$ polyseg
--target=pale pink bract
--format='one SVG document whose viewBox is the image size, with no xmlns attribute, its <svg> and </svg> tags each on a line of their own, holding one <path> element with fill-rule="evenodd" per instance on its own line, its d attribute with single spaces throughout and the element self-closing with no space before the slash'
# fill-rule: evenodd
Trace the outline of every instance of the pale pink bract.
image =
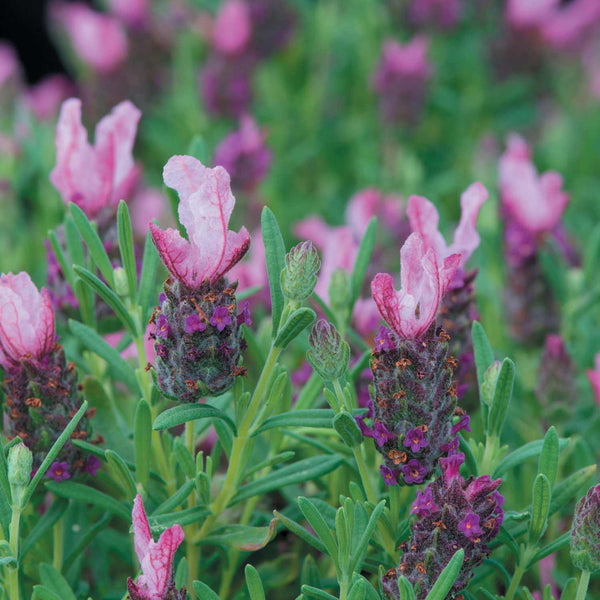
<svg viewBox="0 0 600 600">
<path fill-rule="evenodd" d="M 245 50 L 250 40 L 252 27 L 248 5 L 243 0 L 227 0 L 221 7 L 213 23 L 212 36 L 212 44 L 215 49 L 226 55 L 232 55 L 237 54 Z"/>
<path fill-rule="evenodd" d="M 534 236 L 552 231 L 559 223 L 563 213 L 569 200 L 569 195 L 562 190 L 563 179 L 559 173 L 552 171 L 548 171 L 539 175 L 531 159 L 531 154 L 528 144 L 519 136 L 513 133 L 508 139 L 507 150 L 501 157 L 499 163 L 499 183 L 503 205 L 508 215 L 512 218 L 524 229 Z"/>
<path fill-rule="evenodd" d="M 379 190 L 375 188 L 367 188 L 356 193 L 350 200 L 347 206 L 345 216 L 346 223 L 351 227 L 354 234 L 357 238 L 361 238 L 364 234 L 369 222 L 372 217 L 378 217 L 379 224 L 392 231 L 399 228 L 403 217 L 403 203 L 401 197 L 390 195 L 385 195 Z"/>
<path fill-rule="evenodd" d="M 44 287 L 39 292 L 27 272 L 22 272 L 15 275 L 11 273 L 0 275 L 0 363 L 6 370 L 18 363 L 21 358 L 30 355 L 38 359 L 51 352 L 56 339 L 55 333 L 54 318 L 49 295 Z"/>
<path fill-rule="evenodd" d="M 186 229 L 189 241 L 184 239 L 176 229 L 163 230 L 151 223 L 150 228 L 153 240 L 166 267 L 175 278 L 190 288 L 197 289 L 207 279 L 213 284 L 244 256 L 249 246 L 250 238 L 245 226 L 238 233 L 228 230 L 229 220 L 235 204 L 235 199 L 231 191 L 229 175 L 223 167 L 208 168 L 192 156 L 171 156 L 163 171 L 164 183 L 178 192 L 180 200 L 178 211 L 180 220 Z"/>
<path fill-rule="evenodd" d="M 141 497 L 139 493 L 134 500 L 132 515 L 135 550 L 141 566 L 142 573 L 134 584 L 130 577 L 127 581 L 129 592 L 145 600 L 163 600 L 165 594 L 173 584 L 173 561 L 175 553 L 184 538 L 184 532 L 180 525 L 176 524 L 163 531 L 158 541 L 154 543 Z"/>
<path fill-rule="evenodd" d="M 476 223 L 479 211 L 489 194 L 484 186 L 478 182 L 474 182 L 461 196 L 461 219 L 455 231 L 452 245 L 447 245 L 444 238 L 438 229 L 439 215 L 434 205 L 424 197 L 414 195 L 409 198 L 407 212 L 412 230 L 420 234 L 428 245 L 434 249 L 439 261 L 453 254 L 460 254 L 461 258 L 459 267 L 463 269 L 467 261 L 480 242 L 480 237 L 476 229 Z"/>
<path fill-rule="evenodd" d="M 393 279 L 388 273 L 377 273 L 371 284 L 372 295 L 384 320 L 402 339 L 418 339 L 429 327 L 436 317 L 441 301 L 460 262 L 460 255 L 454 254 L 438 262 L 435 250 L 427 245 L 421 234 L 413 233 L 407 239 L 400 252 L 401 272 L 401 290 L 395 291 Z"/>
<path fill-rule="evenodd" d="M 129 101 L 121 102 L 105 117 L 98 124 L 95 131 L 95 141 L 94 146 L 89 145 L 87 133 L 81 122 L 81 100 L 72 98 L 65 101 L 62 106 L 56 132 L 56 144 L 57 154 L 56 165 L 50 175 L 50 179 L 61 195 L 65 203 L 73 202 L 79 206 L 90 219 L 94 219 L 106 208 L 115 209 L 120 199 L 126 199 L 135 182 L 137 175 L 132 153 L 138 122 L 141 115 L 140 111 Z"/>
</svg>

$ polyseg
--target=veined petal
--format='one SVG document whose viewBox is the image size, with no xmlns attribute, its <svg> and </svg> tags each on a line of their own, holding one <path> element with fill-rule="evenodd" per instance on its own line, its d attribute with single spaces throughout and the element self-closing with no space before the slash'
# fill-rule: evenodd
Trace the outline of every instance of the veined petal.
<svg viewBox="0 0 600 600">
<path fill-rule="evenodd" d="M 407 213 L 412 231 L 420 234 L 423 238 L 428 246 L 433 247 L 439 257 L 444 257 L 447 253 L 447 246 L 442 234 L 438 231 L 439 223 L 439 214 L 433 203 L 421 196 L 411 195 L 408 200 Z"/>
<path fill-rule="evenodd" d="M 141 563 L 144 558 L 148 553 L 150 543 L 152 542 L 152 538 L 147 518 L 143 504 L 142 499 L 140 494 L 135 496 L 132 514 L 132 519 L 134 538 L 134 544 L 136 553 Z"/>
<path fill-rule="evenodd" d="M 400 305 L 398 295 L 394 287 L 393 278 L 388 273 L 378 273 L 372 281 L 371 288 L 373 298 L 384 320 L 400 335 L 402 335 Z"/>
<path fill-rule="evenodd" d="M 479 182 L 475 182 L 468 187 L 461 196 L 461 218 L 459 224 L 455 230 L 453 244 L 447 249 L 449 253 L 460 253 L 461 257 L 461 266 L 464 266 L 475 249 L 479 246 L 480 238 L 476 228 L 478 214 L 481 207 L 489 195 L 487 189 Z"/>
</svg>

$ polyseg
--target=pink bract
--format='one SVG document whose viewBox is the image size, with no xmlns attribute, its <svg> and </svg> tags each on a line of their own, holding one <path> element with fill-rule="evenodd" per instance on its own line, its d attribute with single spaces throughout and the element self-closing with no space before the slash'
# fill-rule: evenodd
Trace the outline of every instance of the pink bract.
<svg viewBox="0 0 600 600">
<path fill-rule="evenodd" d="M 136 583 L 128 578 L 128 589 L 138 597 L 147 600 L 162 600 L 172 584 L 173 578 L 173 559 L 177 549 L 184 539 L 184 533 L 180 525 L 176 524 L 163 531 L 158 541 L 154 543 L 141 497 L 138 493 L 134 501 L 132 516 L 135 548 L 141 567 L 142 573 L 138 578 Z"/>
<path fill-rule="evenodd" d="M 62 102 L 72 94 L 75 86 L 66 76 L 59 74 L 55 74 L 46 77 L 38 83 L 28 89 L 25 94 L 25 98 L 28 105 L 38 119 L 43 120 L 54 118 Z"/>
<path fill-rule="evenodd" d="M 389 77 L 398 76 L 409 76 L 427 79 L 431 74 L 431 68 L 427 59 L 427 55 L 429 46 L 429 42 L 424 36 L 416 36 L 411 40 L 403 45 L 393 40 L 389 40 L 384 43 L 380 62 L 376 71 L 373 82 L 375 90 L 381 93 L 385 91 L 385 82 Z"/>
<path fill-rule="evenodd" d="M 120 22 L 112 16 L 95 11 L 81 3 L 59 3 L 54 6 L 53 16 L 65 27 L 75 51 L 81 60 L 100 73 L 107 74 L 112 72 L 123 63 L 127 55 L 128 45 L 126 34 Z"/>
<path fill-rule="evenodd" d="M 26 272 L 22 272 L 15 275 L 11 273 L 0 275 L 0 364 L 6 369 L 19 362 L 21 358 L 30 355 L 39 359 L 50 352 L 55 342 L 55 336 L 54 317 L 48 292 L 43 287 L 40 293 Z"/>
<path fill-rule="evenodd" d="M 239 0 L 227 0 L 221 7 L 214 21 L 212 32 L 212 44 L 215 49 L 224 54 L 229 55 L 237 54 L 243 51 L 247 46 L 250 40 L 252 26 L 248 7 L 245 1 Z"/>
<path fill-rule="evenodd" d="M 388 273 L 378 273 L 372 282 L 371 287 L 373 297 L 383 318 L 402 339 L 418 339 L 429 327 L 436 317 L 443 296 L 460 262 L 460 255 L 454 254 L 438 262 L 434 248 L 429 247 L 421 235 L 413 233 L 407 239 L 400 252 L 401 272 L 401 290 L 395 291 L 393 279 Z"/>
<path fill-rule="evenodd" d="M 356 193 L 350 200 L 346 209 L 345 219 L 347 224 L 351 227 L 354 234 L 357 238 L 361 238 L 364 234 L 371 217 L 378 217 L 380 224 L 386 228 L 393 231 L 399 228 L 403 215 L 403 202 L 400 197 L 391 195 L 385 195 L 379 190 L 375 188 L 367 188 Z"/>
<path fill-rule="evenodd" d="M 207 279 L 213 284 L 243 257 L 249 246 L 250 238 L 245 226 L 238 233 L 228 230 L 229 220 L 235 204 L 235 199 L 231 191 L 229 175 L 223 167 L 208 168 L 192 156 L 173 156 L 165 166 L 163 176 L 165 184 L 179 192 L 179 217 L 188 234 L 189 241 L 184 239 L 175 229 L 162 230 L 153 224 L 149 225 L 153 240 L 166 267 L 174 277 L 189 288 L 196 289 Z"/>
<path fill-rule="evenodd" d="M 558 225 L 570 197 L 562 189 L 563 180 L 559 172 L 549 171 L 539 175 L 531 159 L 531 154 L 528 144 L 519 136 L 513 133 L 508 139 L 507 150 L 501 157 L 499 163 L 499 180 L 502 202 L 509 216 L 515 219 L 518 224 L 532 235 L 538 235 L 549 232 Z"/>
<path fill-rule="evenodd" d="M 81 122 L 81 100 L 72 98 L 63 103 L 57 126 L 56 137 L 57 158 L 55 167 L 50 175 L 50 179 L 61 195 L 65 203 L 73 202 L 79 206 L 90 219 L 94 219 L 106 208 L 114 209 L 119 200 L 128 196 L 137 176 L 132 153 L 138 122 L 141 115 L 140 111 L 129 101 L 120 102 L 111 112 L 99 122 L 96 128 L 94 146 L 89 145 L 87 133 Z"/>
<path fill-rule="evenodd" d="M 454 233 L 454 239 L 452 245 L 447 245 L 442 234 L 438 231 L 439 215 L 434 205 L 426 198 L 414 195 L 409 198 L 407 212 L 412 230 L 420 234 L 428 245 L 434 249 L 439 260 L 443 259 L 453 254 L 460 254 L 461 258 L 459 267 L 463 269 L 467 261 L 480 242 L 480 237 L 476 229 L 476 223 L 479 211 L 482 205 L 488 197 L 488 193 L 485 187 L 479 182 L 474 182 L 461 196 L 461 219 Z"/>
<path fill-rule="evenodd" d="M 149 0 L 108 0 L 108 7 L 111 12 L 130 27 L 141 27 L 147 22 L 150 16 Z"/>
</svg>

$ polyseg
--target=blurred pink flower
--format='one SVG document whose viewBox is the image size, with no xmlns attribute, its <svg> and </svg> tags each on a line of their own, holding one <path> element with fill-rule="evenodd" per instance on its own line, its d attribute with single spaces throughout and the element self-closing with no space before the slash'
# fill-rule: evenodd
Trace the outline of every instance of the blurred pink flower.
<svg viewBox="0 0 600 600">
<path fill-rule="evenodd" d="M 65 203 L 74 202 L 93 220 L 105 209 L 114 210 L 119 200 L 128 196 L 137 176 L 132 154 L 138 121 L 141 115 L 140 111 L 129 101 L 122 102 L 97 124 L 95 135 L 95 142 L 93 147 L 89 144 L 86 130 L 81 123 L 81 103 L 79 99 L 71 98 L 63 103 L 57 127 L 56 138 L 57 158 L 56 165 L 49 178 L 61 195 Z"/>
<path fill-rule="evenodd" d="M 518 225 L 534 236 L 549 232 L 557 226 L 569 200 L 569 195 L 562 190 L 563 181 L 561 175 L 553 171 L 547 171 L 540 176 L 531 160 L 531 151 L 524 139 L 515 134 L 511 134 L 508 139 L 506 152 L 501 156 L 499 163 L 499 184 L 503 206 L 511 218 L 515 219 Z"/>
<path fill-rule="evenodd" d="M 59 74 L 55 74 L 46 77 L 36 84 L 30 87 L 25 93 L 25 100 L 27 104 L 36 117 L 41 120 L 47 120 L 54 118 L 62 102 L 73 94 L 75 86 L 66 76 Z"/>
<path fill-rule="evenodd" d="M 516 29 L 532 28 L 536 28 L 540 26 L 553 14 L 561 0 L 507 0 L 506 5 L 506 19 L 510 26 Z"/>
<path fill-rule="evenodd" d="M 257 126 L 253 118 L 247 115 L 241 117 L 239 129 L 225 138 L 216 148 L 213 163 L 224 167 L 231 177 L 232 188 L 250 192 L 260 183 L 267 173 L 271 162 L 271 153 L 265 144 L 265 135 Z"/>
<path fill-rule="evenodd" d="M 241 261 L 231 268 L 228 276 L 231 281 L 238 281 L 238 290 L 241 291 L 257 286 L 262 286 L 263 290 L 259 293 L 259 297 L 266 302 L 270 302 L 270 298 L 268 284 L 268 277 L 266 269 L 265 252 L 261 231 L 258 229 L 253 231 L 251 236 L 252 244 L 245 260 Z"/>
<path fill-rule="evenodd" d="M 412 0 L 409 9 L 409 13 L 412 21 L 418 24 L 432 23 L 436 23 L 443 27 L 453 27 L 457 22 L 459 18 L 461 10 L 461 0 Z"/>
<path fill-rule="evenodd" d="M 367 188 L 356 193 L 350 200 L 347 206 L 345 214 L 345 221 L 351 227 L 354 234 L 358 239 L 363 236 L 369 222 L 372 217 L 377 217 L 380 225 L 393 232 L 398 231 L 401 227 L 404 214 L 402 198 L 392 195 L 385 195 L 379 190 L 375 188 Z"/>
<path fill-rule="evenodd" d="M 424 197 L 414 195 L 409 198 L 407 212 L 413 232 L 421 234 L 426 244 L 435 250 L 438 260 L 442 260 L 453 254 L 461 254 L 459 268 L 463 269 L 467 261 L 480 242 L 480 237 L 476 229 L 476 223 L 479 211 L 489 194 L 484 186 L 478 182 L 474 182 L 461 196 L 461 219 L 454 233 L 453 243 L 448 246 L 438 229 L 439 215 L 434 205 Z"/>
<path fill-rule="evenodd" d="M 81 60 L 95 70 L 104 74 L 111 73 L 123 63 L 127 56 L 128 46 L 126 34 L 122 26 L 115 17 L 95 11 L 82 3 L 69 3 L 59 2 L 53 6 L 52 15 L 66 30 L 75 51 Z"/>
<path fill-rule="evenodd" d="M 6 369 L 18 363 L 23 356 L 31 355 L 38 359 L 50 352 L 56 340 L 54 322 L 54 317 L 48 292 L 44 287 L 40 293 L 26 272 L 21 272 L 16 275 L 11 273 L 0 275 L 0 364 Z"/>
<path fill-rule="evenodd" d="M 231 192 L 229 175 L 223 167 L 207 168 L 192 156 L 172 156 L 164 168 L 163 176 L 165 184 L 178 192 L 180 199 L 178 213 L 181 222 L 187 230 L 189 241 L 184 239 L 176 229 L 163 230 L 151 223 L 150 228 L 154 242 L 165 265 L 174 277 L 189 288 L 196 289 L 207 279 L 213 284 L 244 256 L 250 244 L 250 238 L 245 226 L 237 233 L 228 229 L 229 220 L 235 204 L 235 198 Z"/>
<path fill-rule="evenodd" d="M 147 187 L 141 187 L 135 194 L 130 202 L 128 202 L 133 230 L 134 235 L 140 238 L 144 238 L 149 230 L 149 225 L 151 221 L 156 220 L 162 223 L 169 222 L 170 226 L 174 224 L 168 200 L 164 194 L 155 189 Z"/>
<path fill-rule="evenodd" d="M 562 4 L 558 1 L 555 9 L 541 25 L 541 32 L 545 41 L 555 48 L 562 49 L 580 45 L 591 30 L 600 27 L 600 2 L 596 0 L 573 0 L 572 2 Z"/>
<path fill-rule="evenodd" d="M 173 561 L 175 553 L 184 538 L 184 532 L 180 525 L 176 524 L 164 530 L 160 536 L 158 542 L 154 542 L 141 498 L 139 493 L 134 500 L 132 516 L 135 550 L 141 566 L 142 573 L 135 584 L 131 578 L 128 578 L 127 585 L 130 596 L 135 600 L 166 600 L 167 597 L 180 598 L 180 594 L 174 590 L 173 573 Z"/>
<path fill-rule="evenodd" d="M 0 41 L 0 88 L 11 79 L 14 78 L 19 77 L 20 73 L 20 66 L 18 58 L 13 46 L 8 43 Z"/>
<path fill-rule="evenodd" d="M 366 339 L 373 336 L 382 318 L 376 303 L 371 296 L 368 298 L 357 298 L 354 308 L 352 320 L 355 329 L 362 337 Z"/>
<path fill-rule="evenodd" d="M 398 292 L 394 288 L 393 278 L 388 273 L 378 273 L 372 282 L 371 286 L 373 297 L 383 318 L 402 339 L 418 339 L 429 327 L 436 317 L 441 301 L 460 262 L 460 255 L 454 254 L 438 262 L 434 249 L 428 246 L 422 236 L 414 232 L 407 239 L 400 252 L 401 272 L 401 288 Z"/>
<path fill-rule="evenodd" d="M 108 7 L 111 13 L 117 17 L 127 25 L 134 28 L 144 26 L 150 16 L 149 0 L 108 0 Z"/>
<path fill-rule="evenodd" d="M 232 55 L 240 53 L 246 49 L 250 40 L 251 32 L 251 25 L 248 5 L 242 0 L 226 0 L 221 6 L 219 11 L 214 21 L 212 32 L 212 44 L 215 49 L 225 55 Z"/>
<path fill-rule="evenodd" d="M 586 370 L 586 374 L 591 385 L 593 390 L 596 403 L 600 406 L 600 352 L 595 357 L 594 366 L 594 370 L 590 369 Z"/>
</svg>

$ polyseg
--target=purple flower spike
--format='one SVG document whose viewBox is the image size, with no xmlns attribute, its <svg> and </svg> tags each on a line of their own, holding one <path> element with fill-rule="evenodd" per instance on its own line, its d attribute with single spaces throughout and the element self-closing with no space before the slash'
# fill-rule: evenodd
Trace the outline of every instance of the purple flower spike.
<svg viewBox="0 0 600 600">
<path fill-rule="evenodd" d="M 375 432 L 374 437 L 380 447 L 382 447 L 386 442 L 394 439 L 394 434 L 388 431 L 388 430 L 384 424 L 378 421 L 376 421 L 374 425 L 374 430 Z"/>
<path fill-rule="evenodd" d="M 384 465 L 380 465 L 380 471 L 386 485 L 387 486 L 393 485 L 397 485 L 398 483 L 396 474 L 390 469 Z"/>
<path fill-rule="evenodd" d="M 238 325 L 244 324 L 249 327 L 253 324 L 249 308 L 249 303 L 250 302 L 246 301 L 243 306 L 242 310 L 237 316 L 237 321 Z"/>
<path fill-rule="evenodd" d="M 70 478 L 71 476 L 69 472 L 69 464 L 65 462 L 54 462 L 47 473 L 47 477 L 48 477 L 56 481 L 62 481 Z"/>
<path fill-rule="evenodd" d="M 411 459 L 402 469 L 405 483 L 409 484 L 414 483 L 421 483 L 423 480 L 427 472 L 427 468 L 423 466 L 420 462 L 415 459 Z"/>
<path fill-rule="evenodd" d="M 156 343 L 155 348 L 156 355 L 160 357 L 165 359 L 168 358 L 168 352 L 166 346 L 162 344 L 157 344 Z"/>
<path fill-rule="evenodd" d="M 380 351 L 383 350 L 394 350 L 394 345 L 390 337 L 388 329 L 384 326 L 380 326 L 379 332 L 375 336 L 374 341 L 376 350 Z"/>
<path fill-rule="evenodd" d="M 231 317 L 229 311 L 225 305 L 216 307 L 210 320 L 210 324 L 214 327 L 216 327 L 218 331 L 223 331 L 224 328 L 232 323 Z"/>
<path fill-rule="evenodd" d="M 156 324 L 156 336 L 165 339 L 169 337 L 171 330 L 167 319 L 164 314 L 160 314 L 157 319 Z"/>
<path fill-rule="evenodd" d="M 441 458 L 439 462 L 445 484 L 446 482 L 447 486 L 452 479 L 459 476 L 460 467 L 463 463 L 465 459 L 465 455 L 462 453 L 457 453 L 445 458 Z"/>
<path fill-rule="evenodd" d="M 451 433 L 452 435 L 456 435 L 459 431 L 463 430 L 471 432 L 470 425 L 469 427 L 470 421 L 470 416 L 465 414 L 461 418 L 456 424 L 452 426 Z"/>
<path fill-rule="evenodd" d="M 158 302 L 161 306 L 164 303 L 167 298 L 165 293 L 164 292 L 160 292 L 158 296 Z"/>
<path fill-rule="evenodd" d="M 410 514 L 415 514 L 419 516 L 425 516 L 436 510 L 439 510 L 434 501 L 433 498 L 431 487 L 427 487 L 424 492 L 417 490 L 417 495 L 410 512 Z"/>
<path fill-rule="evenodd" d="M 375 434 L 371 428 L 364 422 L 364 418 L 361 416 L 356 416 L 355 419 L 358 426 L 363 435 L 363 436 L 373 438 L 375 437 Z"/>
<path fill-rule="evenodd" d="M 196 332 L 201 332 L 206 330 L 206 324 L 202 321 L 197 313 L 193 313 L 185 318 L 184 329 L 185 333 L 190 334 Z"/>
<path fill-rule="evenodd" d="M 475 540 L 480 537 L 484 533 L 480 526 L 480 519 L 478 515 L 471 512 L 467 514 L 463 520 L 457 525 L 461 532 L 463 532 L 465 536 L 471 540 Z"/>
<path fill-rule="evenodd" d="M 413 428 L 408 431 L 404 440 L 403 443 L 404 446 L 411 449 L 415 453 L 421 451 L 419 450 L 427 446 L 428 446 L 428 441 L 424 439 L 424 435 L 422 430 L 417 428 Z"/>
<path fill-rule="evenodd" d="M 92 455 L 93 456 L 89 456 L 83 469 L 83 471 L 90 474 L 95 477 L 97 476 L 97 472 L 101 465 L 101 461 L 97 457 Z"/>
<path fill-rule="evenodd" d="M 442 444 L 441 449 L 441 450 L 445 452 L 450 456 L 451 456 L 457 453 L 459 448 L 459 439 L 460 438 L 456 437 L 452 439 L 452 441 L 446 444 Z"/>
</svg>

